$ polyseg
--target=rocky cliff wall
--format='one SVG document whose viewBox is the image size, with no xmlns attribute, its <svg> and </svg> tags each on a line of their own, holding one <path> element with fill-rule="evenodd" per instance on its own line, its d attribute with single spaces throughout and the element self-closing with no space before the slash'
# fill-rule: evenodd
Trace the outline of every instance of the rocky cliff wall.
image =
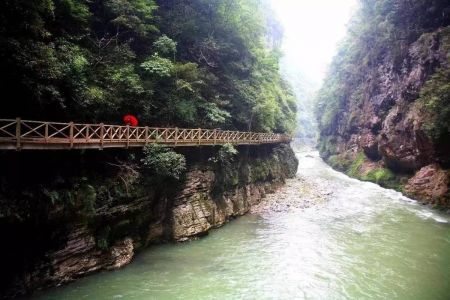
<svg viewBox="0 0 450 300">
<path fill-rule="evenodd" d="M 147 178 L 128 165 L 109 163 L 111 171 L 104 170 L 86 174 L 82 177 L 78 174 L 71 184 L 70 189 L 46 182 L 40 182 L 34 186 L 23 186 L 29 180 L 19 176 L 21 180 L 6 177 L 7 172 L 2 172 L 3 192 L 0 196 L 0 228 L 3 240 L 2 257 L 5 263 L 2 269 L 2 296 L 7 297 L 68 282 L 98 271 L 120 268 L 130 262 L 137 251 L 155 243 L 170 241 L 185 241 L 208 233 L 209 229 L 221 226 L 233 218 L 245 214 L 268 193 L 272 192 L 284 183 L 285 179 L 295 175 L 298 163 L 289 145 L 268 146 L 238 147 L 239 153 L 232 159 L 225 162 L 216 161 L 217 149 L 200 148 L 184 151 L 189 163 L 183 178 L 178 181 L 158 178 Z M 27 166 L 23 154 L 12 154 L 19 157 L 2 157 L 3 161 L 20 161 L 24 164 L 18 166 L 21 174 L 35 173 L 39 165 Z M 60 161 L 48 164 L 51 172 L 41 171 L 54 181 L 69 181 L 57 171 L 62 167 L 69 168 Z M 100 161 L 97 153 L 94 158 L 86 158 L 87 161 Z M 43 156 L 38 161 L 44 161 Z"/>
<path fill-rule="evenodd" d="M 376 182 L 384 186 L 397 189 L 416 199 L 444 208 L 450 207 L 450 195 L 449 191 L 450 177 L 450 137 L 448 127 L 449 96 L 450 40 L 450 27 L 421 28 L 422 24 L 416 19 L 416 30 L 424 32 L 412 42 L 395 40 L 401 45 L 396 49 L 392 43 L 376 58 L 376 64 L 355 60 L 361 67 L 356 73 L 360 72 L 358 80 L 350 77 L 339 79 L 342 86 L 349 89 L 349 96 L 344 97 L 335 113 L 333 123 L 323 127 L 320 140 L 320 151 L 322 156 L 334 167 L 360 179 Z M 375 41 L 383 38 L 374 34 L 363 37 Z M 448 23 L 448 14 L 443 13 L 441 24 Z M 375 53 L 373 48 L 368 50 L 368 55 Z M 413 31 L 406 27 L 405 32 Z"/>
</svg>

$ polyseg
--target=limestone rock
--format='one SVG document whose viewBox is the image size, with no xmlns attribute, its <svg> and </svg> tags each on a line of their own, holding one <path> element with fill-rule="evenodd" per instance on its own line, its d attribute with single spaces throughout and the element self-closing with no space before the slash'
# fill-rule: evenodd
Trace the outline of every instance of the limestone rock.
<svg viewBox="0 0 450 300">
<path fill-rule="evenodd" d="M 96 246 L 95 239 L 90 233 L 88 229 L 83 225 L 79 225 L 69 234 L 67 243 L 65 247 L 49 255 L 51 267 L 53 265 L 53 270 L 50 281 L 57 280 L 61 283 L 71 281 L 83 275 L 89 274 L 102 269 L 114 269 L 119 268 L 131 262 L 134 255 L 134 248 L 132 238 L 127 238 L 117 242 L 106 251 L 99 250 Z"/>
<path fill-rule="evenodd" d="M 418 198 L 428 203 L 435 204 L 445 205 L 447 203 L 440 203 L 445 201 L 444 197 L 448 194 L 449 190 L 449 186 L 450 180 L 449 172 L 440 168 L 437 164 L 432 164 L 422 168 L 410 179 L 405 187 L 405 190 L 408 194 Z"/>
<path fill-rule="evenodd" d="M 382 155 L 384 160 L 389 167 L 397 171 L 415 171 L 432 162 L 430 160 L 433 156 L 433 146 L 421 128 L 423 121 L 417 104 L 413 104 L 406 104 L 398 105 L 390 111 L 383 124 L 383 129 L 381 134 L 379 150 Z"/>
<path fill-rule="evenodd" d="M 105 269 L 115 269 L 120 268 L 130 263 L 134 255 L 134 251 L 133 240 L 130 238 L 125 238 L 124 240 L 119 242 L 112 246 L 109 252 L 110 260 L 110 264 Z"/>
<path fill-rule="evenodd" d="M 359 82 L 349 79 L 350 86 L 357 87 L 357 92 L 353 93 L 346 101 L 335 122 L 322 130 L 320 148 L 321 156 L 335 163 L 337 158 L 347 163 L 338 162 L 332 165 L 343 166 L 340 170 L 347 171 L 351 165 L 353 153 L 362 152 L 375 164 L 363 166 L 367 170 L 376 166 L 386 168 L 398 175 L 398 186 L 402 185 L 409 175 L 418 172 L 416 176 L 422 177 L 422 168 L 438 163 L 443 168 L 448 168 L 450 148 L 447 143 L 434 142 L 427 135 L 425 130 L 432 120 L 432 116 L 424 107 L 425 103 L 419 100 L 421 90 L 425 84 L 439 68 L 448 68 L 448 48 L 447 44 L 448 34 L 447 29 L 437 27 L 429 30 L 415 41 L 404 45 L 404 50 L 387 49 L 385 53 L 377 59 L 376 65 L 366 66 L 366 71 Z M 428 191 L 420 191 L 413 178 L 408 187 L 417 198 L 434 198 L 430 193 L 429 186 L 423 188 Z M 444 196 L 437 196 L 442 202 L 446 201 Z M 436 189 L 432 188 L 434 190 L 433 195 L 439 194 Z"/>
<path fill-rule="evenodd" d="M 360 140 L 359 145 L 363 150 L 366 155 L 370 158 L 375 160 L 379 158 L 380 157 L 378 151 L 378 142 L 376 137 L 373 133 L 369 132 L 361 136 Z"/>
<path fill-rule="evenodd" d="M 223 225 L 231 219 L 249 212 L 250 208 L 259 203 L 266 194 L 273 191 L 285 182 L 286 178 L 293 177 L 296 173 L 298 162 L 292 149 L 287 145 L 267 145 L 244 149 L 230 164 L 227 171 L 206 160 L 202 152 L 194 153 L 202 157 L 196 161 L 192 159 L 183 181 L 172 182 L 167 186 L 141 183 L 133 187 L 138 191 L 131 197 L 128 193 L 132 191 L 127 187 L 126 196 L 103 190 L 104 196 L 88 215 L 81 213 L 79 206 L 56 210 L 51 214 L 42 208 L 42 215 L 37 215 L 36 210 L 27 210 L 30 205 L 19 205 L 14 201 L 9 201 L 7 206 L 12 215 L 22 212 L 22 218 L 14 218 L 10 226 L 25 226 L 20 223 L 28 216 L 39 218 L 45 227 L 39 229 L 47 239 L 39 253 L 30 252 L 34 255 L 26 267 L 13 269 L 16 273 L 10 276 L 9 290 L 4 292 L 5 297 L 16 296 L 24 292 L 66 283 L 98 271 L 120 268 L 131 262 L 136 250 L 160 241 L 186 241 L 208 233 L 209 230 Z M 33 232 L 33 228 L 27 228 L 27 232 Z M 79 203 L 85 200 L 80 196 Z"/>
</svg>

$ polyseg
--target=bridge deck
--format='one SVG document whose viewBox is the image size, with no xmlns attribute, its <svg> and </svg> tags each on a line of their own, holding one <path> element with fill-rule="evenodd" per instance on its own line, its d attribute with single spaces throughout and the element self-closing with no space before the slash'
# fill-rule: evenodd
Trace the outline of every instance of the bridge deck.
<svg viewBox="0 0 450 300">
<path fill-rule="evenodd" d="M 249 145 L 287 142 L 291 140 L 290 136 L 283 134 L 228 131 L 213 129 L 200 129 L 141 127 L 122 126 L 118 125 L 65 123 L 33 121 L 18 119 L 0 119 L 0 149 L 9 150 L 34 149 L 93 149 L 116 148 L 142 147 L 148 144 L 155 143 L 174 146 L 222 145 L 228 143 L 238 145 Z"/>
</svg>

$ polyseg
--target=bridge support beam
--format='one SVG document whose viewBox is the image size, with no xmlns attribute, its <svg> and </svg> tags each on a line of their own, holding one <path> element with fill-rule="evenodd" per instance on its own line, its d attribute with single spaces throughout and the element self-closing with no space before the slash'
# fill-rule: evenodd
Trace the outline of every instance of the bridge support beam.
<svg viewBox="0 0 450 300">
<path fill-rule="evenodd" d="M 16 150 L 19 151 L 21 150 L 21 118 L 16 118 Z"/>
</svg>

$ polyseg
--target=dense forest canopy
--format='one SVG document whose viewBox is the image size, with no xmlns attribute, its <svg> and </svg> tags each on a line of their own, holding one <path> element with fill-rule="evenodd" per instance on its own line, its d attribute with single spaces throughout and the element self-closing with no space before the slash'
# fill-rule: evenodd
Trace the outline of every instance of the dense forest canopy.
<svg viewBox="0 0 450 300">
<path fill-rule="evenodd" d="M 137 114 L 142 124 L 192 127 L 216 127 L 258 131 L 293 132 L 295 125 L 295 99 L 289 87 L 279 75 L 279 50 L 269 43 L 268 34 L 276 28 L 265 0 L 34 0 L 5 0 L 0 3 L 0 64 L 3 76 L 0 84 L 2 92 L 1 117 L 17 117 L 65 121 L 71 120 L 95 122 L 119 122 L 122 115 L 128 113 Z"/>
</svg>

